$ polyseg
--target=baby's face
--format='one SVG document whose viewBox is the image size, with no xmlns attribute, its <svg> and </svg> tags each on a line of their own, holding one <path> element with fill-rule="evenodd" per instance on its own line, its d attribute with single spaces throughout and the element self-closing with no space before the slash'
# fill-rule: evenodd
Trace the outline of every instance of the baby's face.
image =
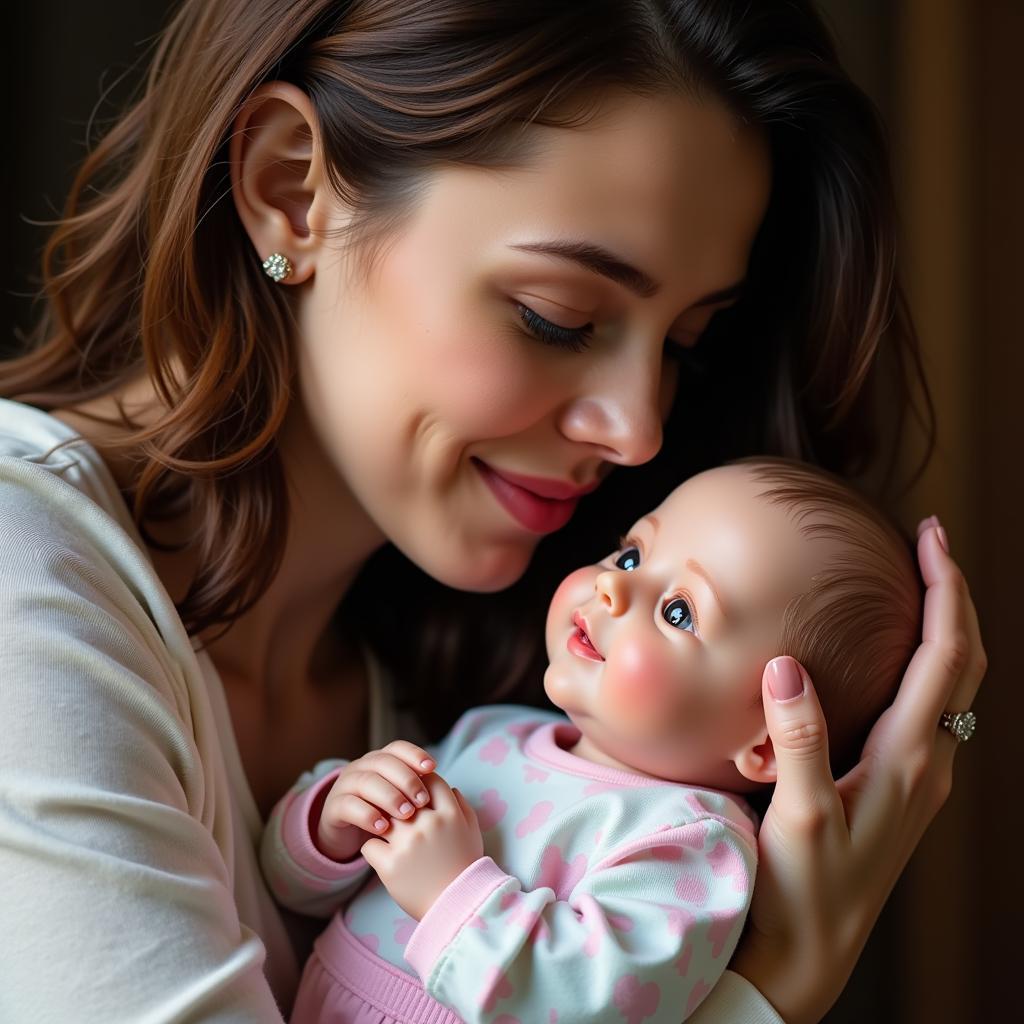
<svg viewBox="0 0 1024 1024">
<path fill-rule="evenodd" d="M 758 497 L 761 488 L 745 468 L 731 465 L 698 475 L 676 489 L 653 513 L 638 520 L 619 550 L 598 564 L 579 569 L 563 581 L 550 604 L 545 634 L 550 663 L 545 676 L 545 691 L 583 733 L 575 753 L 592 760 L 667 779 L 728 789 L 745 788 L 744 778 L 760 783 L 774 778 L 774 761 L 761 707 L 761 679 L 765 663 L 777 654 L 783 611 L 792 598 L 806 590 L 829 552 L 828 541 L 806 539 L 786 512 Z"/>
</svg>

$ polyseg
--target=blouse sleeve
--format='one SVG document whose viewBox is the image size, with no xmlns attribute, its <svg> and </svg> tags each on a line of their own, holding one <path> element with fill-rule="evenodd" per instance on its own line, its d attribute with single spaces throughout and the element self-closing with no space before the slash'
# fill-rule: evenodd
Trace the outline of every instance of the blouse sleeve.
<svg viewBox="0 0 1024 1024">
<path fill-rule="evenodd" d="M 686 1024 L 785 1024 L 782 1019 L 757 988 L 739 974 L 726 970 L 712 990 L 688 1020 Z"/>
<path fill-rule="evenodd" d="M 189 704 L 193 695 L 148 613 L 137 580 L 123 565 L 145 556 L 118 527 L 119 541 L 101 542 L 112 521 L 92 503 L 82 522 L 40 496 L 47 486 L 69 487 L 56 479 L 33 490 L 18 483 L 18 469 L 0 469 L 0 933 L 6 937 L 0 962 L 0 1019 L 110 1023 L 148 1021 L 284 1022 L 263 972 L 265 946 L 239 918 L 233 890 L 230 822 L 225 793 L 212 785 L 203 760 L 219 748 Z"/>
</svg>

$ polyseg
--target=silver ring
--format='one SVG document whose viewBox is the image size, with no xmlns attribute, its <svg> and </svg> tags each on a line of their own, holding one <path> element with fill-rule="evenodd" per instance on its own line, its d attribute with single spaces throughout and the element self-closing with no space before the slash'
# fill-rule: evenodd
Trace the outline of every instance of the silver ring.
<svg viewBox="0 0 1024 1024">
<path fill-rule="evenodd" d="M 973 735 L 976 728 L 976 715 L 971 711 L 953 713 L 945 712 L 940 719 L 940 726 L 947 729 L 955 738 L 959 742 L 968 741 Z"/>
</svg>

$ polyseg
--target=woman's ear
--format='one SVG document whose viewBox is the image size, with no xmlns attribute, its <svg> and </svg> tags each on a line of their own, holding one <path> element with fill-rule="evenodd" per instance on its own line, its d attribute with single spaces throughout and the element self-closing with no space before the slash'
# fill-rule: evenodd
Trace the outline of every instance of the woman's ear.
<svg viewBox="0 0 1024 1024">
<path fill-rule="evenodd" d="M 330 202 L 322 167 L 322 153 L 316 116 L 307 94 L 291 83 L 276 81 L 263 84 L 252 93 L 235 119 L 229 145 L 229 153 L 232 193 L 238 214 L 261 262 L 276 251 L 286 256 L 294 268 L 286 280 L 289 284 L 300 283 L 312 277 Z"/>
<path fill-rule="evenodd" d="M 766 729 L 733 756 L 733 761 L 738 771 L 748 780 L 757 783 L 775 783 L 777 775 L 777 767 L 773 743 Z"/>
</svg>

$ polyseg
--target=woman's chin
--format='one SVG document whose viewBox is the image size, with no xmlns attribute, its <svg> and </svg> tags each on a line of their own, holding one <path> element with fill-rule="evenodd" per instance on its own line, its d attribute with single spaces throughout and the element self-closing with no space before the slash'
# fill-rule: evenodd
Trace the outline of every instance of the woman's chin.
<svg viewBox="0 0 1024 1024">
<path fill-rule="evenodd" d="M 461 557 L 432 562 L 418 561 L 419 566 L 442 584 L 459 590 L 482 593 L 492 593 L 506 589 L 518 581 L 526 570 L 535 547 L 509 546 L 492 547 L 485 551 L 477 550 L 468 551 Z"/>
</svg>

